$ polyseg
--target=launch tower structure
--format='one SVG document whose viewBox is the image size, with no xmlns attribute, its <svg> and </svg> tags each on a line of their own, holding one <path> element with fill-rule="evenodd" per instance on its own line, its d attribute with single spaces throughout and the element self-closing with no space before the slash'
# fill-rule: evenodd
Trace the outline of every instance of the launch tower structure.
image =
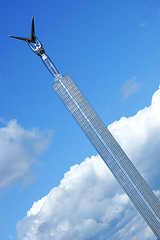
<svg viewBox="0 0 160 240">
<path fill-rule="evenodd" d="M 40 41 L 36 38 L 34 28 L 34 19 L 32 19 L 32 30 L 33 34 L 32 38 L 25 40 L 23 38 L 13 37 L 26 41 L 34 52 L 40 57 L 45 65 L 54 77 L 54 84 L 52 85 L 53 89 L 57 94 L 88 138 L 108 167 L 121 186 L 145 221 L 149 226 L 157 238 L 160 239 L 160 202 L 128 157 L 110 132 L 99 117 L 81 92 L 68 74 L 64 76 L 60 74 L 51 60 L 47 55 Z"/>
<path fill-rule="evenodd" d="M 68 74 L 67 75 L 59 77 L 58 78 L 52 87 L 57 94 L 65 105 L 69 111 L 95 148 L 106 164 L 123 189 L 130 199 L 138 211 L 144 219 L 158 239 L 160 239 L 160 203 L 158 199 L 125 153 L 108 129 L 99 117 Z"/>
</svg>

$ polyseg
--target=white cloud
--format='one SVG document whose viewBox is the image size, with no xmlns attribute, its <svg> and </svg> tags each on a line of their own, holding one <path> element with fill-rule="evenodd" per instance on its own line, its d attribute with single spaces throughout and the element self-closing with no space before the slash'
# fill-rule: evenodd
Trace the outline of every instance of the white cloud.
<svg viewBox="0 0 160 240">
<path fill-rule="evenodd" d="M 124 98 L 127 98 L 131 95 L 137 92 L 139 89 L 141 85 L 141 84 L 136 81 L 136 77 L 134 75 L 133 77 L 129 79 L 126 83 L 124 83 L 121 89 L 122 94 Z"/>
<path fill-rule="evenodd" d="M 127 118 L 123 117 L 118 121 L 116 121 L 109 126 L 109 130 L 111 131 L 118 141 L 127 154 L 138 167 L 140 170 L 150 182 L 154 184 L 159 183 L 159 179 L 160 165 L 158 162 L 160 160 L 159 155 L 160 157 L 160 122 L 160 89 L 153 94 L 151 106 L 145 108 L 139 111 L 135 116 Z"/>
<path fill-rule="evenodd" d="M 27 212 L 27 216 L 18 224 L 18 230 L 20 238 L 27 240 L 36 239 L 36 240 L 45 239 L 49 240 L 52 239 L 60 240 L 69 239 L 102 239 L 106 236 L 109 236 L 114 230 L 109 230 L 114 221 L 114 226 L 121 227 L 119 221 L 123 216 L 127 220 L 128 218 L 126 213 L 127 211 L 126 207 L 130 205 L 127 196 L 121 192 L 116 192 L 119 188 L 112 175 L 108 170 L 106 166 L 99 156 L 95 157 L 94 156 L 87 159 L 79 165 L 71 167 L 70 171 L 66 173 L 59 186 L 51 190 L 49 194 L 40 200 L 34 203 L 31 209 Z M 130 215 L 133 215 L 132 210 Z M 26 237 L 22 238 L 24 234 Z"/>
<path fill-rule="evenodd" d="M 39 240 L 43 239 L 48 240 L 54 239 L 59 240 L 87 240 L 103 240 L 107 239 L 114 240 L 137 240 L 141 239 L 152 240 L 155 238 L 151 231 L 137 212 L 121 189 L 116 181 L 104 163 L 99 156 L 93 157 L 87 159 L 79 165 L 72 166 L 70 171 L 66 173 L 59 186 L 52 189 L 48 195 L 33 204 L 31 208 L 27 213 L 26 217 L 17 224 L 19 239 L 28 240 L 34 239 Z M 160 185 L 156 184 L 158 177 L 158 171 L 160 172 L 159 162 L 160 150 L 159 144 L 160 140 L 160 88 L 153 96 L 151 106 L 140 111 L 135 116 L 128 118 L 122 118 L 109 126 L 109 128 L 122 146 L 141 171 L 152 184 L 159 195 Z"/>
<path fill-rule="evenodd" d="M 147 22 L 144 22 L 139 25 L 143 28 L 147 26 Z"/>
<path fill-rule="evenodd" d="M 15 119 L 14 119 L 5 124 L 1 120 L 2 127 L 0 127 L 0 189 L 8 186 L 13 184 L 18 181 L 24 182 L 28 182 L 32 180 L 32 177 L 30 173 L 31 167 L 36 161 L 35 157 L 45 151 L 49 143 L 50 135 L 51 131 L 45 132 L 40 132 L 34 128 L 30 130 L 26 130 L 19 125 Z"/>
</svg>

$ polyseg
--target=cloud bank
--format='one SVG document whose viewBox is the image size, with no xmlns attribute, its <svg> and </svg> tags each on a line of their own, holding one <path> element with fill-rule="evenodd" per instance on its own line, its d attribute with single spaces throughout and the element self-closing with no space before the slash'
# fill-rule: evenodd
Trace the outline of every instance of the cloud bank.
<svg viewBox="0 0 160 240">
<path fill-rule="evenodd" d="M 99 156 L 93 156 L 86 159 L 80 165 L 76 165 L 70 168 L 70 171 L 65 174 L 58 187 L 52 189 L 49 194 L 33 204 L 31 208 L 27 213 L 26 217 L 20 221 L 17 225 L 18 234 L 20 239 L 25 240 L 29 240 L 33 239 L 40 240 L 44 239 L 49 240 L 53 239 L 60 240 L 104 240 L 108 239 L 113 240 L 136 240 L 143 239 L 152 240 L 156 238 L 139 215 L 106 166 Z M 160 139 L 160 89 L 154 93 L 151 105 L 138 112 L 135 116 L 128 118 L 122 118 L 109 126 L 110 130 L 124 149 L 134 162 L 137 167 L 140 171 L 151 184 L 154 189 L 159 195 L 160 185 L 158 179 L 158 172 L 160 172 L 160 149 L 159 145 Z"/>
<path fill-rule="evenodd" d="M 0 122 L 2 126 L 0 128 L 0 186 L 0 190 L 19 181 L 23 183 L 27 183 L 33 180 L 33 178 L 30 172 L 32 166 L 36 161 L 35 157 L 40 154 L 47 149 L 50 140 L 51 132 L 40 132 L 34 128 L 31 130 L 26 130 L 20 126 L 14 118 L 7 123 L 2 122 L 2 119 Z"/>
<path fill-rule="evenodd" d="M 123 117 L 118 121 L 116 121 L 109 126 L 109 129 L 115 137 L 122 147 L 127 154 L 135 164 L 144 176 L 156 190 L 159 190 L 160 184 L 159 186 L 160 160 L 160 88 L 154 94 L 151 102 L 151 106 L 147 107 L 140 111 L 134 116 L 127 118 Z M 155 184 L 158 183 L 158 185 Z"/>
</svg>

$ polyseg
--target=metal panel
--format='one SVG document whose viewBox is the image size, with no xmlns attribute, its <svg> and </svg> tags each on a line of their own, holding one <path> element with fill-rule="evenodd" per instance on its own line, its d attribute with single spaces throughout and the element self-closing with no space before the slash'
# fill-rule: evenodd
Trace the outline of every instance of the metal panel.
<svg viewBox="0 0 160 240">
<path fill-rule="evenodd" d="M 53 88 L 77 122 L 95 148 L 109 168 L 122 187 L 133 203 L 141 215 L 157 237 L 160 238 L 160 202 L 132 163 L 115 139 L 93 109 L 86 99 L 77 87 L 73 81 L 68 74 L 53 84 Z"/>
</svg>

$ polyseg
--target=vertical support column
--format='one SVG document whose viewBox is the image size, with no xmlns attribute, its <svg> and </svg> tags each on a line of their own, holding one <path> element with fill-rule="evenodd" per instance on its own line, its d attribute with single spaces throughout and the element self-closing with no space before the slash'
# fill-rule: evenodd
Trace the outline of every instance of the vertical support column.
<svg viewBox="0 0 160 240">
<path fill-rule="evenodd" d="M 91 106 L 72 80 L 69 75 L 66 75 L 60 79 L 60 80 L 53 84 L 53 88 L 77 122 L 81 128 L 109 168 L 126 193 L 137 209 L 146 222 L 150 227 L 156 236 L 156 237 L 160 238 L 160 202 L 132 163 L 115 139 L 101 120 Z"/>
</svg>

